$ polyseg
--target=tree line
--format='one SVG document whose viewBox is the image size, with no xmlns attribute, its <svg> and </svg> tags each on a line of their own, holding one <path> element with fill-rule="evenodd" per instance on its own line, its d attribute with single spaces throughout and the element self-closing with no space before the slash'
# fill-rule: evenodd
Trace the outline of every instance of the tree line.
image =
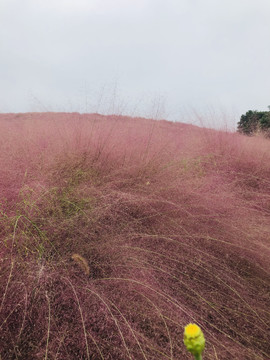
<svg viewBox="0 0 270 360">
<path fill-rule="evenodd" d="M 264 134 L 265 136 L 270 138 L 270 105 L 269 107 L 268 105 L 269 111 L 254 111 L 250 110 L 245 113 L 247 114 L 242 115 L 239 122 L 237 124 L 237 131 L 243 134 L 250 136 L 260 133 Z"/>
</svg>

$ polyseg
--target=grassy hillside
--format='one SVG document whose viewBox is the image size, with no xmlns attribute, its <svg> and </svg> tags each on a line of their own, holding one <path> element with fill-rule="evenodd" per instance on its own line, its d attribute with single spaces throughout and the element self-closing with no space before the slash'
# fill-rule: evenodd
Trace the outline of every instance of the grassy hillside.
<svg viewBox="0 0 270 360">
<path fill-rule="evenodd" d="M 265 360 L 270 358 L 269 332 L 270 326 L 270 141 L 259 137 L 249 138 L 236 134 L 204 129 L 186 124 L 116 116 L 42 113 L 28 114 L 0 114 L 0 359 L 32 359 L 179 360 L 191 359 L 183 344 L 183 328 L 189 322 L 198 324 L 203 330 L 207 342 L 203 359 Z"/>
</svg>

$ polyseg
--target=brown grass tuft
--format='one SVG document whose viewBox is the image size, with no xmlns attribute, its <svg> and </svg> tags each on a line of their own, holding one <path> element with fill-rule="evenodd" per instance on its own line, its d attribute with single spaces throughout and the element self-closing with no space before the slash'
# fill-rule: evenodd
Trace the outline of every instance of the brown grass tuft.
<svg viewBox="0 0 270 360">
<path fill-rule="evenodd" d="M 90 274 L 90 269 L 88 265 L 87 260 L 85 258 L 78 254 L 73 254 L 71 258 L 72 258 L 73 261 L 79 265 L 79 266 L 88 277 Z"/>
</svg>

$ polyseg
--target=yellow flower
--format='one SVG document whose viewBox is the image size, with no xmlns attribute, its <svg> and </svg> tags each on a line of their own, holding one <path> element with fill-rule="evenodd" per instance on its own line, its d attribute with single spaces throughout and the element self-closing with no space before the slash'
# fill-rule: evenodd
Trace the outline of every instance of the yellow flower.
<svg viewBox="0 0 270 360">
<path fill-rule="evenodd" d="M 185 328 L 185 335 L 189 337 L 194 337 L 198 336 L 201 330 L 200 329 L 198 325 L 194 324 L 188 324 Z"/>
<path fill-rule="evenodd" d="M 201 355 L 204 349 L 205 345 L 205 340 L 204 335 L 202 331 L 198 325 L 194 324 L 189 324 L 185 327 L 184 334 L 184 343 L 188 351 L 192 353 L 195 357 L 197 359 L 201 359 Z"/>
</svg>

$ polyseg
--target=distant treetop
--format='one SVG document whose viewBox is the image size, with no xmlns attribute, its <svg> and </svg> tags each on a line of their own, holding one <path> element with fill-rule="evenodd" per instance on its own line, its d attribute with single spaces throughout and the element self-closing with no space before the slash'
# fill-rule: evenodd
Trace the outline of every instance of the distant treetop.
<svg viewBox="0 0 270 360">
<path fill-rule="evenodd" d="M 246 114 L 241 116 L 240 120 L 237 125 L 237 131 L 243 134 L 250 136 L 254 135 L 257 133 L 262 133 L 267 136 L 265 137 L 270 137 L 270 111 L 268 111 L 255 111 L 250 110 L 246 112 Z M 270 110 L 270 104 L 268 107 L 269 109 Z"/>
</svg>

